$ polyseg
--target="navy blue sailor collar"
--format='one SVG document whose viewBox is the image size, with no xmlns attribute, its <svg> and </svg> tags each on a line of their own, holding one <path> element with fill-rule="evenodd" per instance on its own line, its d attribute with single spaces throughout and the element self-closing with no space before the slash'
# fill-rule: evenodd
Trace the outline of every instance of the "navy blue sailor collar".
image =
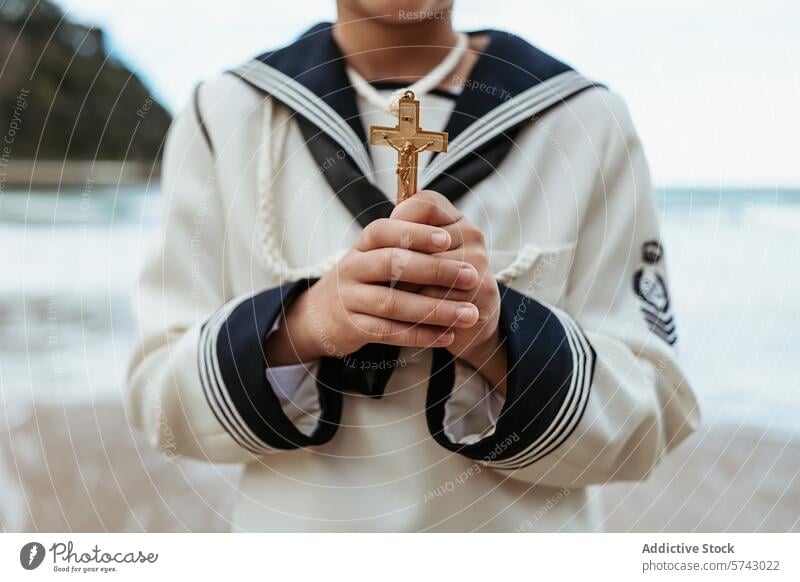
<svg viewBox="0 0 800 582">
<path fill-rule="evenodd" d="M 490 174 L 510 151 L 517 130 L 536 115 L 594 84 L 568 66 L 514 35 L 494 30 L 485 30 L 469 33 L 487 35 L 490 41 L 477 60 L 467 79 L 459 80 L 464 88 L 456 99 L 453 111 L 444 130 L 449 133 L 448 155 L 434 156 L 420 176 L 419 187 L 437 189 L 453 201 Z M 365 179 L 366 186 L 359 186 L 351 210 L 357 213 L 362 207 L 375 205 L 386 199 L 375 190 L 373 163 L 366 147 L 366 133 L 359 114 L 356 97 L 345 69 L 345 59 L 333 37 L 333 24 L 320 22 L 289 45 L 263 55 L 230 71 L 283 104 L 345 151 L 354 165 L 354 171 Z M 307 126 L 305 133 L 312 135 Z"/>
<path fill-rule="evenodd" d="M 360 119 L 355 93 L 350 84 L 345 67 L 345 59 L 333 37 L 333 25 L 329 23 L 319 23 L 304 33 L 292 43 L 284 47 L 258 56 L 256 60 L 268 65 L 299 83 L 333 109 L 351 127 L 362 143 L 366 143 L 366 134 Z M 295 111 L 302 116 L 304 111 Z"/>
<path fill-rule="evenodd" d="M 468 33 L 472 35 L 485 35 L 489 37 L 487 47 L 477 60 L 467 79 L 460 80 L 465 87 L 456 100 L 453 113 L 445 130 L 449 133 L 451 142 L 470 125 L 510 99 L 537 85 L 562 73 L 573 70 L 569 66 L 541 51 L 515 35 L 495 30 L 481 30 Z M 366 134 L 360 120 L 355 95 L 345 70 L 345 59 L 333 37 L 332 23 L 319 23 L 304 33 L 294 42 L 277 50 L 260 55 L 257 60 L 279 71 L 304 86 L 341 116 L 365 144 Z"/>
</svg>

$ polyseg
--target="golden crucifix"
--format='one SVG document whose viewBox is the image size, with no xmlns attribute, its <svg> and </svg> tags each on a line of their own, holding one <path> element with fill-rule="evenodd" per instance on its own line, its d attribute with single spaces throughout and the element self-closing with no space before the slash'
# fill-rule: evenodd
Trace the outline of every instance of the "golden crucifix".
<svg viewBox="0 0 800 582">
<path fill-rule="evenodd" d="M 374 145 L 383 145 L 393 147 L 398 152 L 397 165 L 397 203 L 401 202 L 417 192 L 417 183 L 418 154 L 424 151 L 441 152 L 447 152 L 448 134 L 444 132 L 436 132 L 421 130 L 419 123 L 419 102 L 412 91 L 406 91 L 400 99 L 398 109 L 398 123 L 396 127 L 380 126 L 370 126 L 370 143 Z"/>
</svg>

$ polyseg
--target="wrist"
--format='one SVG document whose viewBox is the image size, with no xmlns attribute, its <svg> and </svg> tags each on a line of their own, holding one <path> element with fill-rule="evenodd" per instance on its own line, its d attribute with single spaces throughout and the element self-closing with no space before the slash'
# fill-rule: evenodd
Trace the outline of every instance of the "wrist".
<svg viewBox="0 0 800 582">
<path fill-rule="evenodd" d="M 309 291 L 305 291 L 296 297 L 286 308 L 283 314 L 283 320 L 277 330 L 268 337 L 265 349 L 268 365 L 273 366 L 290 365 L 314 360 L 323 355 L 322 347 L 315 341 L 315 335 L 311 329 L 310 320 L 310 298 Z"/>
<path fill-rule="evenodd" d="M 504 396 L 506 391 L 506 380 L 508 368 L 507 361 L 507 350 L 497 331 L 491 337 L 484 341 L 471 347 L 456 356 L 477 371 L 498 391 Z"/>
<path fill-rule="evenodd" d="M 479 342 L 474 343 L 466 349 L 457 354 L 457 357 L 476 369 L 480 369 L 484 364 L 495 356 L 501 349 L 501 343 L 499 334 L 496 330 L 493 334 Z"/>
</svg>

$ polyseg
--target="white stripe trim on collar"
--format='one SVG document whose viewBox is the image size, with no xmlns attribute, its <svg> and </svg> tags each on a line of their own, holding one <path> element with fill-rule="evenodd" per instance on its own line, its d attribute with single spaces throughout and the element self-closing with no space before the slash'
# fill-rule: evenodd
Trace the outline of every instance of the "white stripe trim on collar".
<svg viewBox="0 0 800 582">
<path fill-rule="evenodd" d="M 474 121 L 449 144 L 447 156 L 438 156 L 423 170 L 419 187 L 424 188 L 445 171 L 479 147 L 512 127 L 595 83 L 575 71 L 565 71 L 517 95 Z M 235 68 L 232 72 L 283 102 L 293 109 L 299 111 L 320 129 L 345 148 L 366 178 L 374 184 L 373 169 L 371 159 L 356 133 L 336 111 L 307 88 L 287 75 L 258 60 L 254 60 Z"/>
<path fill-rule="evenodd" d="M 423 172 L 421 179 L 421 187 L 425 187 L 436 177 L 479 147 L 527 118 L 531 118 L 540 112 L 581 90 L 596 84 L 594 82 L 574 71 L 567 71 L 533 87 L 509 100 L 486 115 L 476 120 L 449 144 L 447 156 L 438 156 Z"/>
<path fill-rule="evenodd" d="M 372 164 L 366 150 L 357 135 L 342 117 L 331 107 L 303 85 L 281 72 L 260 61 L 253 60 L 232 70 L 233 73 L 262 89 L 306 117 L 320 129 L 345 148 L 368 180 L 374 181 Z"/>
</svg>

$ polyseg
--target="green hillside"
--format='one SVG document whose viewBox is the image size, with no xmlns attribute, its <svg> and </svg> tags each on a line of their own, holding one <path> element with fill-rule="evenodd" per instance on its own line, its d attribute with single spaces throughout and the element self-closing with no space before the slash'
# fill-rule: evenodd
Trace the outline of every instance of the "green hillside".
<svg viewBox="0 0 800 582">
<path fill-rule="evenodd" d="M 123 159 L 149 161 L 158 157 L 164 135 L 170 122 L 170 114 L 152 96 L 141 80 L 119 61 L 109 57 L 103 31 L 66 20 L 61 9 L 47 0 L 7 0 L 0 4 L 0 151 L 6 158 L 23 159 L 119 160 Z"/>
</svg>

